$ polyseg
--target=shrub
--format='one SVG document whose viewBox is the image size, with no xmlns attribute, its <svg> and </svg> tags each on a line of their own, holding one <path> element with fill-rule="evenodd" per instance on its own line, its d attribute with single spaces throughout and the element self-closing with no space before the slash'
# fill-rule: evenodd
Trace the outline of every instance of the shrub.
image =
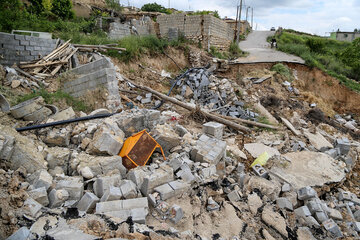
<svg viewBox="0 0 360 240">
<path fill-rule="evenodd" d="M 156 3 L 151 3 L 143 5 L 141 9 L 142 11 L 153 12 L 158 12 L 167 14 L 171 14 L 171 10 L 167 9 L 163 6 Z"/>
<path fill-rule="evenodd" d="M 311 51 L 317 53 L 323 53 L 324 51 L 325 46 L 325 42 L 321 39 L 317 38 L 308 38 L 306 42 L 306 46 L 308 46 L 310 50 Z"/>
<path fill-rule="evenodd" d="M 358 38 L 354 40 L 350 46 L 346 48 L 342 55 L 341 55 L 343 62 L 352 68 L 352 74 L 356 80 L 360 81 L 360 38 Z"/>
<path fill-rule="evenodd" d="M 72 4 L 71 0 L 54 0 L 52 6 L 53 4 L 51 12 L 63 19 L 73 19 L 74 17 L 74 13 L 72 9 Z"/>
<path fill-rule="evenodd" d="M 281 75 L 285 77 L 290 81 L 294 78 L 293 77 L 291 70 L 286 66 L 280 63 L 279 63 L 275 65 L 271 68 L 271 71 L 274 71 Z"/>
</svg>

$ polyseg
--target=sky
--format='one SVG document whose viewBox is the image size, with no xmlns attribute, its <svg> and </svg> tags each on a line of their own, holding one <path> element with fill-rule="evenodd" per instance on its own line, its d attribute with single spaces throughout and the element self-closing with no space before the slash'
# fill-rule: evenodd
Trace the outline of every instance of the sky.
<svg viewBox="0 0 360 240">
<path fill-rule="evenodd" d="M 338 29 L 341 31 L 353 31 L 355 28 L 360 29 L 360 0 L 269 0 L 243 0 L 245 7 L 243 8 L 242 21 L 246 17 L 246 6 L 254 7 L 254 30 L 257 26 L 257 30 L 267 30 L 273 27 L 280 27 L 287 28 L 319 35 L 329 35 L 329 33 Z M 128 5 L 128 3 L 133 6 L 140 7 L 145 4 L 155 2 L 168 8 L 170 1 L 170 7 L 176 9 L 185 11 L 210 10 L 217 10 L 221 17 L 228 17 L 235 18 L 236 14 L 236 7 L 241 0 L 186 0 L 182 1 L 166 0 L 127 0 L 121 0 L 121 4 Z"/>
</svg>

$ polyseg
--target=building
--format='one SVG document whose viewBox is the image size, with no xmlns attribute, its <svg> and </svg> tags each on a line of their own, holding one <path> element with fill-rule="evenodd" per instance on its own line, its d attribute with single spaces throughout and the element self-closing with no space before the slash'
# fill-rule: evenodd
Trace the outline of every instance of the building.
<svg viewBox="0 0 360 240">
<path fill-rule="evenodd" d="M 360 36 L 360 32 L 343 32 L 337 31 L 339 32 L 332 32 L 330 38 L 336 40 L 342 41 L 346 41 L 351 42 L 357 38 L 359 38 Z"/>
</svg>

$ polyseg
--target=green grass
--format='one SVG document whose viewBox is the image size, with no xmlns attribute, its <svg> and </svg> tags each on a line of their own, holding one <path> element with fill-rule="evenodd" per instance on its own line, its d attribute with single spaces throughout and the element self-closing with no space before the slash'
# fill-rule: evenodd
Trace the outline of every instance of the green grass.
<svg viewBox="0 0 360 240">
<path fill-rule="evenodd" d="M 278 50 L 291 54 L 297 55 L 298 56 L 305 60 L 306 65 L 318 68 L 324 71 L 330 75 L 336 78 L 343 84 L 349 88 L 356 91 L 360 91 L 360 84 L 350 79 L 354 79 L 360 82 L 360 77 L 355 73 L 355 69 L 345 63 L 343 54 L 351 45 L 351 43 L 334 40 L 320 37 L 303 33 L 296 32 L 292 30 L 285 30 L 281 35 L 277 36 Z"/>
<path fill-rule="evenodd" d="M 209 53 L 214 57 L 220 59 L 224 59 L 231 60 L 236 59 L 240 57 L 244 57 L 248 54 L 247 53 L 241 50 L 238 45 L 234 42 L 230 44 L 228 51 L 219 51 L 216 47 L 212 46 L 211 45 Z"/>
<path fill-rule="evenodd" d="M 67 104 L 77 111 L 82 111 L 86 112 L 91 110 L 89 106 L 88 106 L 82 101 L 76 99 L 70 95 L 59 90 L 53 93 L 48 92 L 44 89 L 40 89 L 40 90 L 23 96 L 19 96 L 17 99 L 17 103 L 20 103 L 27 100 L 40 96 L 44 98 L 45 103 L 49 104 L 53 104 L 60 101 L 65 100 Z"/>
<path fill-rule="evenodd" d="M 287 78 L 289 82 L 293 80 L 293 75 L 290 69 L 286 66 L 283 64 L 279 63 L 275 65 L 271 68 L 271 71 L 274 71 L 283 76 Z"/>
</svg>

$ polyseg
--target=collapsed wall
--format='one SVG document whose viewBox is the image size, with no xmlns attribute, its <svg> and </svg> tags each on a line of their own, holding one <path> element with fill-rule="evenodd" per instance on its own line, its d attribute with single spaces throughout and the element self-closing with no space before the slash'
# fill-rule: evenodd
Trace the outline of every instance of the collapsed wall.
<svg viewBox="0 0 360 240">
<path fill-rule="evenodd" d="M 46 55 L 53 51 L 56 46 L 57 39 L 48 39 L 36 37 L 20 35 L 15 34 L 11 34 L 0 32 L 0 64 L 5 65 L 10 65 L 24 61 L 26 62 L 35 60 L 42 56 Z"/>
<path fill-rule="evenodd" d="M 169 37 L 169 33 L 176 29 L 187 38 L 192 40 L 201 42 L 205 47 L 214 46 L 220 49 L 224 49 L 228 47 L 234 38 L 234 31 L 229 26 L 226 22 L 211 15 L 187 15 L 183 13 L 178 14 L 166 15 L 158 16 L 157 21 L 159 25 L 160 31 L 160 36 L 164 38 Z"/>
</svg>

